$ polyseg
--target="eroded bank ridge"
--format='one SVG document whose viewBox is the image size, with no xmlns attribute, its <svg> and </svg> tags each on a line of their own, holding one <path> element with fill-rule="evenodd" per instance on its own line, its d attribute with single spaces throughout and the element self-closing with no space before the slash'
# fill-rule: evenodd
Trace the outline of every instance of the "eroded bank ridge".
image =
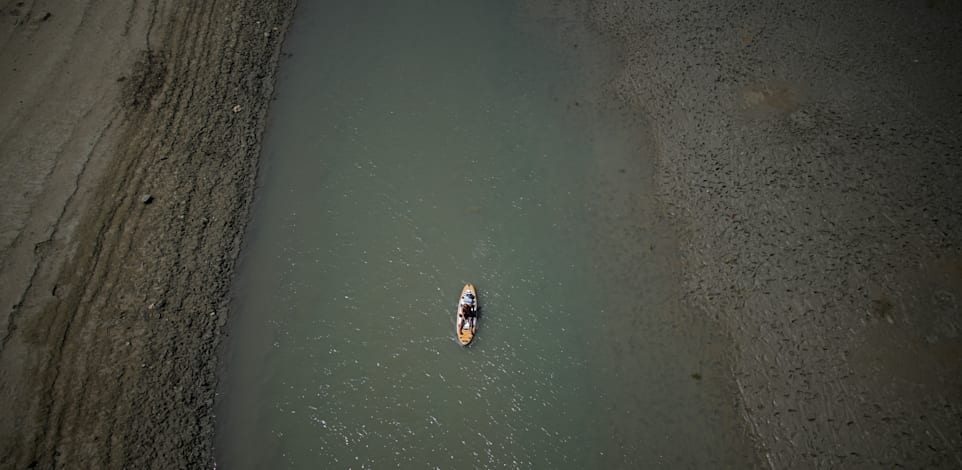
<svg viewBox="0 0 962 470">
<path fill-rule="evenodd" d="M 0 100 L 0 163 L 4 172 L 2 237 L 2 334 L 0 400 L 7 404 L 0 416 L 0 459 L 4 468 L 186 468 L 213 464 L 212 448 L 215 353 L 225 316 L 228 287 L 251 199 L 260 141 L 282 39 L 293 12 L 293 1 L 248 1 L 237 3 L 149 2 L 122 8 L 91 2 L 55 6 L 31 2 L 8 3 L 0 28 L 3 94 Z"/>
</svg>

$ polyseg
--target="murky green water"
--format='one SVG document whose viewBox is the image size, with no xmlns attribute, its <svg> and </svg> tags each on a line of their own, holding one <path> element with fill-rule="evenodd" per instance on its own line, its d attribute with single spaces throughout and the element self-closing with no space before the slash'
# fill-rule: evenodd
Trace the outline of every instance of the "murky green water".
<svg viewBox="0 0 962 470">
<path fill-rule="evenodd" d="M 751 465 L 751 449 L 736 411 L 722 355 L 724 344 L 708 323 L 678 308 L 672 240 L 653 208 L 651 178 L 653 162 L 643 120 L 616 114 L 594 100 L 593 81 L 605 71 L 585 69 L 586 44 L 574 56 L 550 41 L 552 24 L 529 17 L 508 3 L 458 1 L 433 3 L 301 2 L 290 34 L 265 142 L 261 182 L 237 282 L 219 406 L 218 464 L 223 468 L 566 468 Z M 465 281 L 478 287 L 482 308 L 477 339 L 469 349 L 460 347 L 454 337 L 454 306 Z"/>
</svg>

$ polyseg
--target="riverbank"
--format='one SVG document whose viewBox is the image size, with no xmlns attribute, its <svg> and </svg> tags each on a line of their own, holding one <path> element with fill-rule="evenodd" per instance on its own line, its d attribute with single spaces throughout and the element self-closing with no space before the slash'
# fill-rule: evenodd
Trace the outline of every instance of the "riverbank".
<svg viewBox="0 0 962 470">
<path fill-rule="evenodd" d="M 0 460 L 3 468 L 187 468 L 213 465 L 212 448 L 215 353 L 226 314 L 228 289 L 253 189 L 261 136 L 283 36 L 293 10 L 293 1 L 247 1 L 240 4 L 176 4 L 165 1 L 134 5 L 120 14 L 114 6 L 87 2 L 67 5 L 4 1 L 0 23 L 0 84 L 0 154 L 2 213 L 0 220 L 0 338 L 0 400 L 7 404 L 0 415 Z"/>
<path fill-rule="evenodd" d="M 739 4 L 592 1 L 556 3 L 543 14 L 560 27 L 573 49 L 585 38 L 580 28 L 599 35 L 620 53 L 623 69 L 609 81 L 609 92 L 650 117 L 658 147 L 660 198 L 675 224 L 684 253 L 686 302 L 724 327 L 735 342 L 733 369 L 744 414 L 759 442 L 764 459 L 773 467 L 954 467 L 962 463 L 962 374 L 962 212 L 959 111 L 962 107 L 959 4 L 947 2 Z"/>
</svg>

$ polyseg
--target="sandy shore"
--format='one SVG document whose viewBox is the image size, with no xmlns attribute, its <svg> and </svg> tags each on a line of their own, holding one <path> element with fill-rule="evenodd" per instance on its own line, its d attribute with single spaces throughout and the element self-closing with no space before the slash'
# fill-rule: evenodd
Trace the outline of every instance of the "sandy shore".
<svg viewBox="0 0 962 470">
<path fill-rule="evenodd" d="M 962 12 L 957 2 L 789 2 L 760 5 L 744 3 L 626 1 L 558 2 L 553 16 L 571 32 L 572 47 L 577 47 L 579 27 L 597 33 L 621 52 L 622 72 L 610 80 L 610 91 L 651 117 L 659 153 L 661 199 L 675 223 L 685 255 L 686 301 L 725 328 L 736 344 L 733 363 L 744 414 L 755 435 L 763 461 L 776 468 L 889 468 L 955 468 L 962 464 L 962 216 L 962 130 L 959 118 L 962 101 Z"/>
<path fill-rule="evenodd" d="M 182 468 L 211 466 L 215 352 L 226 313 L 226 296 L 252 193 L 260 140 L 282 38 L 293 9 L 293 1 L 197 2 L 147 2 L 123 6 L 93 2 L 7 1 L 0 3 L 0 257 L 0 375 L 0 468 Z"/>
</svg>

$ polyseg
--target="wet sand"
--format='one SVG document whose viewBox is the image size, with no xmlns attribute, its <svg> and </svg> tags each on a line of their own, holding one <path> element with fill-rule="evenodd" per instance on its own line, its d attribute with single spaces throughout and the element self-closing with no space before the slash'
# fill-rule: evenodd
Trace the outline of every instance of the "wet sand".
<svg viewBox="0 0 962 470">
<path fill-rule="evenodd" d="M 742 411 L 757 440 L 764 460 L 774 467 L 956 467 L 962 464 L 962 211 L 962 145 L 958 111 L 962 106 L 962 20 L 959 2 L 741 4 L 625 2 L 551 2 L 542 10 L 573 49 L 585 34 L 598 34 L 619 52 L 623 73 L 610 79 L 607 91 L 648 116 L 658 148 L 660 199 L 678 234 L 687 304 L 715 320 L 736 345 L 731 359 Z M 227 314 L 226 297 L 252 193 L 261 137 L 281 40 L 293 8 L 291 1 L 251 1 L 237 5 L 138 4 L 123 11 L 90 2 L 67 5 L 13 1 L 0 2 L 0 401 L 7 404 L 0 415 L 0 467 L 178 467 L 210 466 L 216 349 Z"/>
</svg>

